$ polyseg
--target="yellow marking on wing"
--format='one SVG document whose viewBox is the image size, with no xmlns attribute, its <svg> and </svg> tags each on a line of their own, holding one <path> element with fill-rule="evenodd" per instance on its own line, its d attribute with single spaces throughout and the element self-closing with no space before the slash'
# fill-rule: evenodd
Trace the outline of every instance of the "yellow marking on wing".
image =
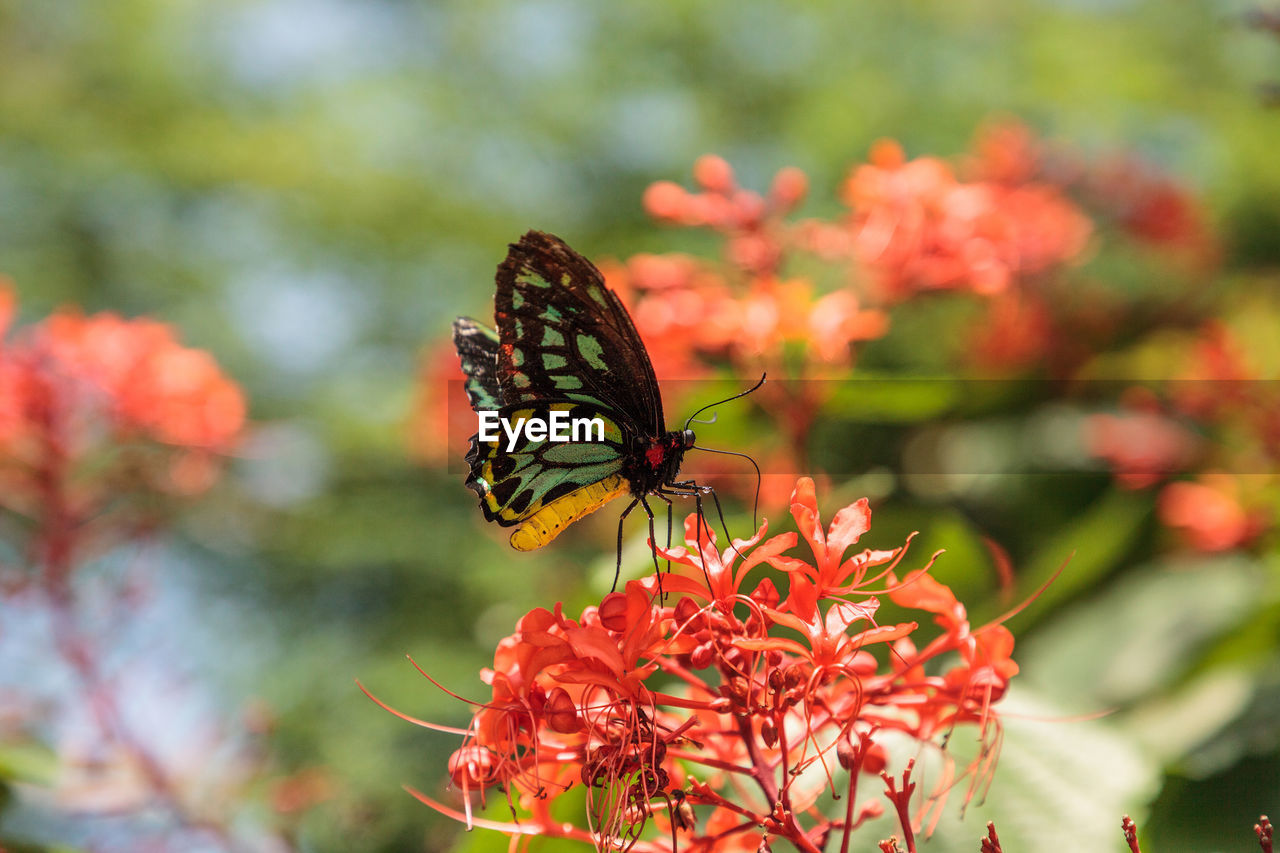
<svg viewBox="0 0 1280 853">
<path fill-rule="evenodd" d="M 573 522 L 597 510 L 613 499 L 629 492 L 629 484 L 620 474 L 614 474 L 601 481 L 581 488 L 541 508 L 512 533 L 509 544 L 517 550 L 524 551 L 534 550 L 549 543 Z"/>
<path fill-rule="evenodd" d="M 492 491 L 492 485 L 495 481 L 492 463 L 491 459 L 484 461 L 479 480 L 484 485 L 484 494 L 483 499 L 489 510 L 493 515 L 498 515 L 502 509 Z"/>
</svg>

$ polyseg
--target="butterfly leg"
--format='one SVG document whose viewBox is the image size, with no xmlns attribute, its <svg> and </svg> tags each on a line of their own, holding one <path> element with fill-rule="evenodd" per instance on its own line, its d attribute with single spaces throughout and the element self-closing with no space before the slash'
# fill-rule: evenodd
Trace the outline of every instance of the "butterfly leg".
<svg viewBox="0 0 1280 853">
<path fill-rule="evenodd" d="M 668 552 L 671 548 L 672 544 L 673 518 L 673 501 L 660 491 L 654 493 L 657 497 L 666 503 L 667 507 L 667 516 L 668 526 L 666 545 Z M 669 556 L 666 561 L 666 570 L 669 574 L 671 570 L 671 562 Z"/>
<path fill-rule="evenodd" d="M 658 562 L 656 547 L 655 516 L 645 497 L 641 496 L 637 499 L 648 517 L 649 534 L 650 538 L 649 542 L 654 564 L 655 572 L 657 579 L 659 601 L 663 601 L 664 595 L 662 588 L 662 574 Z M 664 496 L 663 500 L 668 500 Z"/>
<path fill-rule="evenodd" d="M 639 499 L 633 499 L 629 505 L 624 509 L 619 518 L 619 526 L 618 524 L 615 576 L 611 591 L 616 591 L 616 586 L 620 576 L 622 548 L 623 544 L 623 532 L 625 520 L 634 507 L 639 503 Z"/>
<path fill-rule="evenodd" d="M 697 502 L 700 524 L 705 523 L 700 495 L 709 494 L 712 498 L 717 510 L 717 514 L 729 545 L 740 558 L 744 558 L 741 552 L 734 543 L 733 539 L 729 532 L 718 495 L 711 485 L 700 485 L 691 480 L 682 482 L 673 483 L 671 486 L 690 490 L 686 493 L 695 495 Z M 710 530 L 709 523 L 706 528 Z"/>
<path fill-rule="evenodd" d="M 705 524 L 705 519 L 702 513 L 700 497 L 706 487 L 700 486 L 691 480 L 671 483 L 654 493 L 660 495 L 670 506 L 671 502 L 667 496 L 695 497 L 695 510 L 699 523 L 695 533 L 695 545 L 701 553 L 701 531 L 704 525 L 709 532 L 710 526 Z"/>
<path fill-rule="evenodd" d="M 694 497 L 698 524 L 696 535 L 696 544 L 700 553 L 701 547 L 701 532 L 704 526 L 710 535 L 711 530 L 710 525 L 706 522 L 702 503 L 701 496 L 708 493 L 715 495 L 714 490 L 709 486 L 700 485 L 691 480 L 671 483 L 668 493 Z M 717 498 L 716 504 L 719 511 L 719 503 Z M 723 523 L 723 515 L 721 511 L 721 519 Z M 726 528 L 726 537 L 729 535 Z"/>
<path fill-rule="evenodd" d="M 702 487 L 691 481 L 670 483 L 654 493 L 668 503 L 669 514 L 672 506 L 671 496 L 690 497 L 695 498 L 695 511 L 697 522 L 695 533 L 695 547 L 700 560 L 702 552 L 701 541 L 704 528 L 710 536 L 711 530 L 705 519 L 701 502 Z M 704 564 L 703 570 L 710 591 L 711 581 Z M 672 535 L 669 529 L 668 541 Z"/>
</svg>

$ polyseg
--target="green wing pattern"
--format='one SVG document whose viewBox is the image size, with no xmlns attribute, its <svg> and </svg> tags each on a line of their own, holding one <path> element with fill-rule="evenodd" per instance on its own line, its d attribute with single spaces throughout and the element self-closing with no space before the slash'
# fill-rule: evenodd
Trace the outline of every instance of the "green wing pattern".
<svg viewBox="0 0 1280 853">
<path fill-rule="evenodd" d="M 599 418 L 604 422 L 604 441 L 570 442 L 530 441 L 521 433 L 514 448 L 510 450 L 508 435 L 502 433 L 496 441 L 481 442 L 478 434 L 472 437 L 471 448 L 466 458 L 470 470 L 465 484 L 478 494 L 486 519 L 507 526 L 517 525 L 552 502 L 581 488 L 621 472 L 625 463 L 626 443 L 620 426 L 599 410 L 581 404 L 562 402 L 536 405 L 516 404 L 498 410 L 512 424 L 531 417 L 547 418 L 552 411 L 566 411 L 570 417 Z"/>
<path fill-rule="evenodd" d="M 470 318 L 458 318 L 453 327 L 454 341 L 467 377 L 466 387 L 473 410 L 496 410 L 509 423 L 562 410 L 574 417 L 601 418 L 606 426 L 604 441 L 530 441 L 522 434 L 512 447 L 505 432 L 492 442 L 472 436 L 466 485 L 478 495 L 486 519 L 507 527 L 519 526 L 511 543 L 521 550 L 542 545 L 564 526 L 635 485 L 625 474 L 633 468 L 636 439 L 662 436 L 664 429 L 660 392 L 645 348 L 623 305 L 592 264 L 553 235 L 531 230 L 512 246 L 496 273 L 495 332 Z"/>
<path fill-rule="evenodd" d="M 665 430 L 659 388 L 645 348 L 630 318 L 616 294 L 607 288 L 599 271 L 589 261 L 552 235 L 532 230 L 511 246 L 506 260 L 498 267 L 495 313 L 500 341 L 497 370 L 504 403 L 515 403 L 567 399 L 595 405 L 635 434 L 658 436 Z"/>
<path fill-rule="evenodd" d="M 499 340 L 496 332 L 470 318 L 462 317 L 453 322 L 453 340 L 466 376 L 465 388 L 472 408 L 476 411 L 499 409 L 502 405 L 502 396 L 497 373 Z"/>
</svg>

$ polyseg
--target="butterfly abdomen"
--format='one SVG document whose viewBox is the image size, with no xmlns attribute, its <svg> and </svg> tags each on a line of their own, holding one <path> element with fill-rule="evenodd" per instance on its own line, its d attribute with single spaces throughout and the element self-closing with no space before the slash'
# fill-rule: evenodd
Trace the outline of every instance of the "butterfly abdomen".
<svg viewBox="0 0 1280 853">
<path fill-rule="evenodd" d="M 550 542 L 563 530 L 577 520 L 597 510 L 613 499 L 627 493 L 631 485 L 620 475 L 615 474 L 595 483 L 580 488 L 544 506 L 520 525 L 512 534 L 509 541 L 512 547 L 521 551 L 535 550 Z"/>
</svg>

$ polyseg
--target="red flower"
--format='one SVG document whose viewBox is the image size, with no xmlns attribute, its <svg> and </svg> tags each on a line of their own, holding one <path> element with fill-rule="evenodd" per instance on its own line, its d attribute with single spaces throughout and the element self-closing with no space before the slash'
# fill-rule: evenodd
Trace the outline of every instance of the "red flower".
<svg viewBox="0 0 1280 853">
<path fill-rule="evenodd" d="M 1128 488 L 1136 489 L 1148 487 L 1185 468 L 1194 458 L 1198 444 L 1195 436 L 1172 419 L 1153 411 L 1138 410 L 1122 415 L 1097 414 L 1086 422 L 1086 439 L 1092 453 L 1110 463 L 1120 484 Z"/>
<path fill-rule="evenodd" d="M 207 489 L 219 473 L 213 454 L 229 451 L 239 439 L 246 414 L 243 394 L 206 352 L 183 347 L 169 326 L 144 318 L 127 321 L 113 314 L 84 315 L 73 309 L 65 309 L 0 343 L 0 477 L 5 478 L 1 504 L 33 519 L 33 548 L 51 583 L 59 585 L 74 565 L 76 546 L 86 523 L 126 494 L 152 490 L 190 494 Z M 0 286 L 0 336 L 13 314 L 13 293 Z"/>
<path fill-rule="evenodd" d="M 103 418 L 125 437 L 134 434 L 176 446 L 225 451 L 237 440 L 245 418 L 245 401 L 239 388 L 224 376 L 208 353 L 180 346 L 171 328 L 146 317 L 128 321 L 109 313 L 87 317 L 69 308 L 24 331 L 22 337 L 0 350 L 0 359 L 17 396 L 8 398 L 8 434 L 42 430 L 42 417 L 77 418 Z M 48 411 L 49 404 L 58 407 L 58 412 Z"/>
<path fill-rule="evenodd" d="M 672 607 L 657 599 L 657 578 L 634 581 L 573 619 L 556 610 L 535 609 L 521 619 L 516 633 L 499 644 L 493 669 L 484 672 L 493 696 L 479 707 L 450 766 L 450 777 L 466 793 L 501 784 L 526 816 L 517 823 L 481 822 L 419 793 L 414 795 L 444 813 L 520 837 L 544 835 L 589 841 L 600 849 L 672 850 L 748 850 L 775 836 L 815 853 L 832 832 L 848 833 L 884 807 L 874 799 L 857 800 L 859 772 L 881 772 L 886 763 L 878 732 L 891 729 L 926 744 L 956 723 L 977 723 L 989 744 L 999 739 L 995 706 L 1018 667 L 1010 658 L 1013 636 L 999 624 L 971 630 L 963 606 L 922 568 L 897 584 L 892 571 L 907 549 L 846 553 L 868 532 L 871 512 L 865 499 L 839 510 L 828 527 L 821 524 L 813 483 L 806 478 L 796 482 L 791 511 L 813 555 L 813 563 L 788 554 L 800 540 L 794 532 L 765 538 L 765 525 L 752 537 L 718 549 L 714 535 L 695 515 L 685 521 L 687 546 L 658 551 L 679 567 L 661 580 Z M 909 640 L 918 623 L 877 624 L 878 595 L 887 593 L 902 607 L 934 615 L 943 632 L 921 651 Z M 577 781 L 588 787 L 588 828 L 583 829 L 551 820 L 549 802 Z M 824 792 L 848 798 L 845 820 L 835 821 L 817 805 Z M 768 567 L 787 573 L 789 594 L 781 596 Z M 837 792 L 833 772 L 837 762 L 853 772 Z M 989 749 L 971 769 L 986 774 L 995 755 Z M 879 644 L 892 648 L 882 665 L 870 650 Z M 940 668 L 924 665 L 949 653 L 955 661 Z M 880 580 L 887 583 L 875 594 L 866 588 Z M 657 830 L 644 831 L 651 817 Z"/>
<path fill-rule="evenodd" d="M 440 462 L 450 459 L 462 459 L 469 446 L 469 438 L 476 430 L 476 419 L 465 390 L 465 377 L 452 341 L 442 341 L 424 350 L 420 359 L 413 411 L 408 425 L 410 450 L 417 459 Z"/>
<path fill-rule="evenodd" d="M 1250 511 L 1242 504 L 1240 482 L 1235 478 L 1227 474 L 1205 473 L 1196 482 L 1180 481 L 1167 484 L 1159 495 L 1158 512 L 1163 523 L 1182 532 L 1192 547 L 1204 551 L 1222 551 L 1247 543 L 1263 532 L 1267 528 L 1266 517 L 1258 510 Z"/>
<path fill-rule="evenodd" d="M 1089 220 L 1054 187 L 1046 184 L 965 183 L 957 179 L 949 166 L 934 157 L 908 161 L 898 144 L 886 140 L 873 147 L 868 164 L 857 167 L 846 181 L 841 195 L 853 212 L 849 222 L 855 255 L 878 276 L 887 298 L 897 300 L 922 290 L 965 289 L 988 294 L 1004 291 L 1020 279 L 1072 261 L 1082 253 L 1092 229 Z"/>
</svg>

